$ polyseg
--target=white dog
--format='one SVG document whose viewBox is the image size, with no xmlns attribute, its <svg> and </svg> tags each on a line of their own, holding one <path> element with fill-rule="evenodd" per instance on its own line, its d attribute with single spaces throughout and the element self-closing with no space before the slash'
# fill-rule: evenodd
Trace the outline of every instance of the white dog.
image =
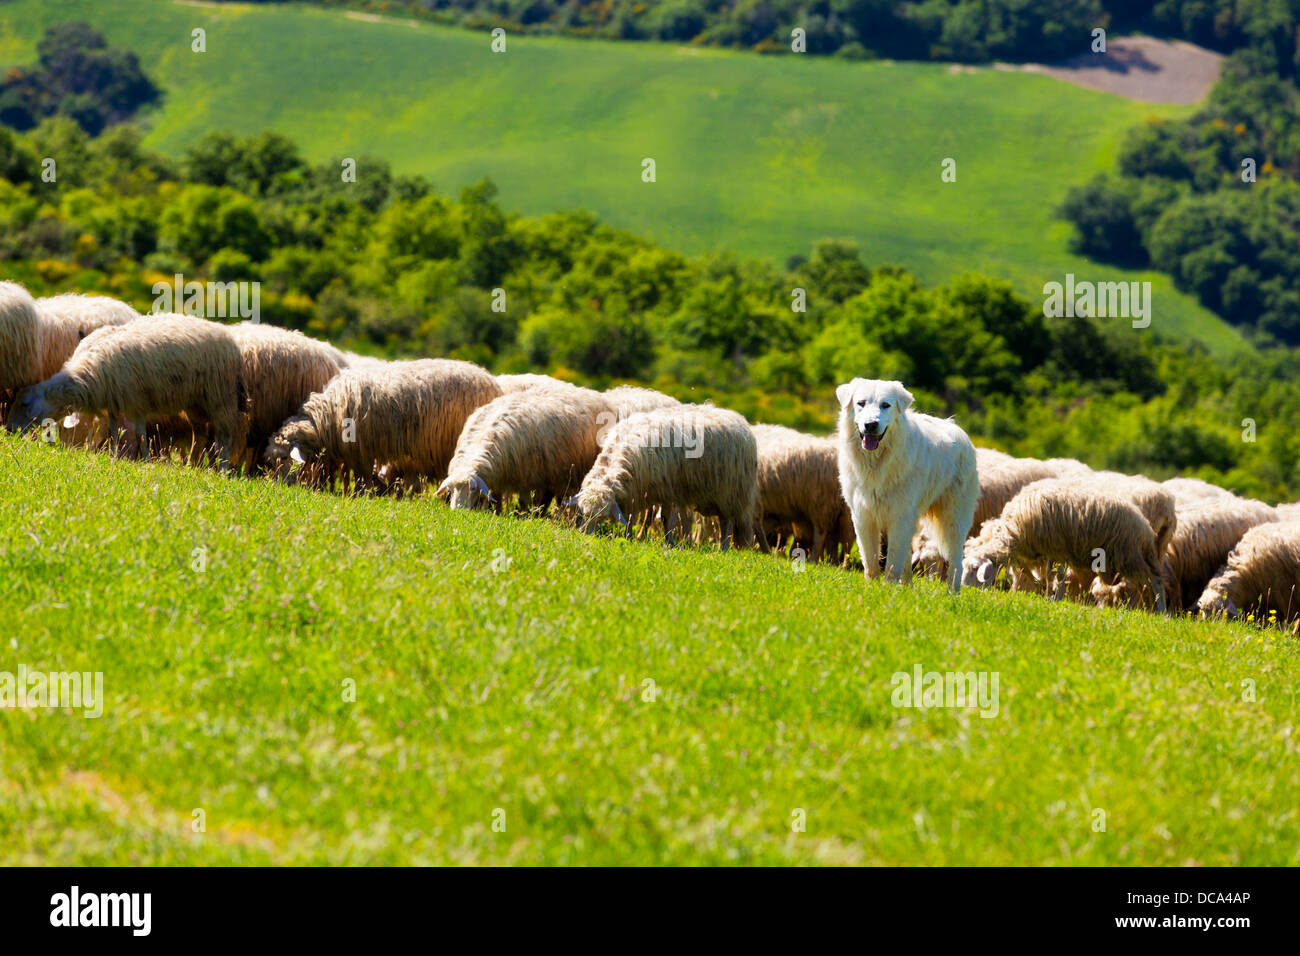
<svg viewBox="0 0 1300 956">
<path fill-rule="evenodd" d="M 955 593 L 960 591 L 964 543 L 971 526 L 980 491 L 974 449 L 968 435 L 953 422 L 910 411 L 913 397 L 900 382 L 857 379 L 838 387 L 837 396 L 842 408 L 839 426 L 839 469 L 842 492 L 851 512 L 859 549 L 868 579 L 878 576 L 881 533 L 887 535 L 886 579 L 906 584 L 910 581 L 912 545 L 919 521 L 925 518 L 947 564 L 949 586 Z"/>
</svg>

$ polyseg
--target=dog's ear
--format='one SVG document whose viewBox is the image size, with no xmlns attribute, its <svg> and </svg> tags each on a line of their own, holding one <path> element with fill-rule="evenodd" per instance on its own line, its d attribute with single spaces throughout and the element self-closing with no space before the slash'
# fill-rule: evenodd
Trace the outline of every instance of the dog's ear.
<svg viewBox="0 0 1300 956">
<path fill-rule="evenodd" d="M 897 381 L 890 384 L 895 385 L 900 411 L 905 410 L 911 407 L 914 401 L 914 396 L 904 387 L 902 383 Z"/>
<path fill-rule="evenodd" d="M 848 383 L 842 384 L 837 387 L 836 393 L 837 399 L 842 409 L 847 407 L 851 400 L 854 386 L 855 380 Z"/>
</svg>

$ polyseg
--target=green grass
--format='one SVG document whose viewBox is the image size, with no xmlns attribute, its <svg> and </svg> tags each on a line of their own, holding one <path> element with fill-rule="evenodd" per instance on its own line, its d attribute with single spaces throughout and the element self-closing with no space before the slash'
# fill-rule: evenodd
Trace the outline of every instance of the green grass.
<svg viewBox="0 0 1300 956">
<path fill-rule="evenodd" d="M 0 437 L 1 669 L 103 671 L 107 702 L 101 719 L 55 710 L 0 711 L 0 864 L 439 863 L 1295 864 L 1300 844 L 1300 764 L 1295 760 L 1300 648 L 1278 632 L 1052 604 L 1037 598 L 967 591 L 956 599 L 928 580 L 902 590 L 823 566 L 796 573 L 788 561 L 585 536 L 552 522 L 450 512 L 436 500 L 350 500 L 161 464 L 137 464 Z M 988 720 L 968 711 L 893 708 L 891 674 L 924 669 L 998 672 L 1001 713 Z M 806 811 L 806 833 L 791 832 L 792 812 Z M 192 570 L 194 548 L 206 548 L 206 571 Z M 206 833 L 191 831 L 194 809 L 205 811 Z M 1106 811 L 1106 832 L 1093 832 L 1093 809 Z M 644 680 L 656 681 L 658 700 L 642 700 Z M 356 681 L 356 703 L 343 701 L 344 680 Z M 1257 701 L 1241 699 L 1245 679 L 1255 681 Z M 492 830 L 494 809 L 505 810 L 505 832 Z"/>
<path fill-rule="evenodd" d="M 102 28 L 112 43 L 135 49 L 168 94 L 166 104 L 150 117 L 148 145 L 173 155 L 214 127 L 249 134 L 275 128 L 297 140 L 313 160 L 362 155 L 383 156 L 399 171 L 428 173 L 443 190 L 491 176 L 507 208 L 534 214 L 585 206 L 608 221 L 692 254 L 712 248 L 781 260 L 826 237 L 856 237 L 868 263 L 906 265 L 931 284 L 971 270 L 1007 277 L 1036 302 L 1047 280 L 1140 278 L 1153 281 L 1155 309 L 1151 331 L 1194 337 L 1220 353 L 1244 347 L 1239 335 L 1160 276 L 1099 266 L 1066 251 L 1069 227 L 1051 216 L 1069 187 L 1113 167 L 1122 133 L 1149 116 L 1184 116 L 1188 108 L 1140 104 L 1036 75 L 988 70 L 954 74 L 943 64 L 881 62 L 860 64 L 794 55 L 778 57 L 662 45 L 510 36 L 506 54 L 492 54 L 487 34 L 399 22 L 361 22 L 340 11 L 293 7 L 183 5 L 165 0 L 21 0 L 5 4 L 0 31 L 0 65 L 31 63 L 41 28 L 77 16 Z M 946 156 L 958 160 L 958 182 L 942 184 L 939 165 Z M 190 52 L 190 33 L 196 26 L 207 30 L 207 53 Z M 656 159 L 657 183 L 641 182 L 641 160 Z"/>
</svg>

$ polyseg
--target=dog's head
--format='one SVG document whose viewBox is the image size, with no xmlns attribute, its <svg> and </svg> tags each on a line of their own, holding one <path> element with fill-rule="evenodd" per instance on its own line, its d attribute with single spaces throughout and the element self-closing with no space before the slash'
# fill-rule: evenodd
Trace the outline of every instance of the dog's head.
<svg viewBox="0 0 1300 956">
<path fill-rule="evenodd" d="M 874 451 L 886 436 L 889 430 L 912 404 L 914 398 L 900 382 L 857 378 L 838 387 L 837 396 L 844 414 L 850 418 L 856 429 L 862 448 L 868 452 Z"/>
</svg>

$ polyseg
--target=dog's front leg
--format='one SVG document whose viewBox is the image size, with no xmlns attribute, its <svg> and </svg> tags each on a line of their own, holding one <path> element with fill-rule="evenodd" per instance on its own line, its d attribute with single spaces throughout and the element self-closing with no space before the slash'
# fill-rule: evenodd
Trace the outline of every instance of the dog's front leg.
<svg viewBox="0 0 1300 956">
<path fill-rule="evenodd" d="M 874 579 L 880 575 L 880 550 L 881 528 L 866 505 L 856 504 L 852 509 L 852 518 L 860 555 L 864 565 L 864 571 L 866 579 Z"/>
<path fill-rule="evenodd" d="M 912 571 L 911 562 L 911 545 L 917 529 L 917 515 L 903 515 L 891 523 L 886 530 L 889 542 L 885 571 L 886 579 L 902 584 L 910 584 Z"/>
</svg>

